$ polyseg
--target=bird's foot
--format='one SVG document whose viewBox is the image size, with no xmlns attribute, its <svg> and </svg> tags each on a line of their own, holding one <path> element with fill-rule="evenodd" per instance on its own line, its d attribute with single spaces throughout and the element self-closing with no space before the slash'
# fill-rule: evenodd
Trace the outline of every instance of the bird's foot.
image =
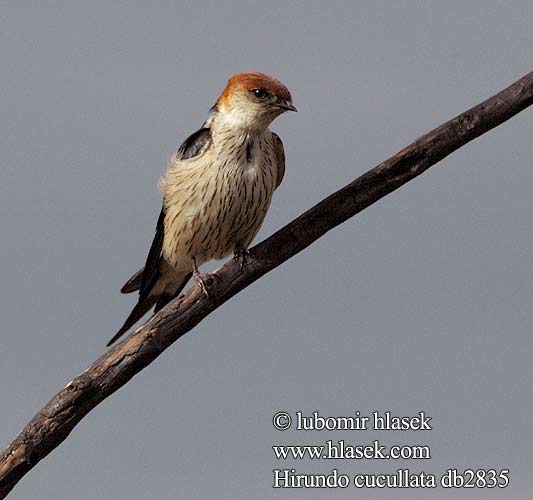
<svg viewBox="0 0 533 500">
<path fill-rule="evenodd" d="M 202 275 L 199 271 L 196 263 L 196 259 L 193 258 L 193 278 L 196 283 L 199 287 L 204 295 L 209 298 L 208 286 L 213 284 L 213 278 L 210 274 L 206 275 Z"/>
<path fill-rule="evenodd" d="M 197 270 L 193 272 L 193 278 L 196 283 L 199 287 L 204 295 L 208 298 L 210 297 L 208 290 L 208 285 L 211 284 L 212 280 L 211 274 L 207 276 L 201 275 Z"/>
<path fill-rule="evenodd" d="M 234 260 L 240 264 L 241 271 L 242 269 L 243 271 L 247 264 L 247 260 L 251 257 L 251 252 L 246 248 L 241 246 L 237 246 L 234 251 Z"/>
</svg>

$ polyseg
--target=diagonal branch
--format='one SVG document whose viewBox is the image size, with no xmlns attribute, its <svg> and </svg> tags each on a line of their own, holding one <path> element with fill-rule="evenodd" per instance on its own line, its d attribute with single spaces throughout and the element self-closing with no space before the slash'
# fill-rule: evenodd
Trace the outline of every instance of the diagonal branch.
<svg viewBox="0 0 533 500">
<path fill-rule="evenodd" d="M 5 497 L 25 474 L 64 440 L 82 418 L 102 401 L 125 384 L 179 338 L 193 328 L 210 313 L 250 284 L 304 249 L 327 232 L 414 178 L 462 146 L 509 119 L 533 103 L 533 71 L 504 90 L 475 107 L 438 127 L 335 193 L 331 195 L 252 249 L 252 257 L 243 271 L 235 261 L 228 262 L 208 278 L 209 300 L 204 296 L 197 286 L 173 301 L 134 333 L 104 354 L 52 398 L 26 426 L 0 457 L 0 499 Z"/>
</svg>

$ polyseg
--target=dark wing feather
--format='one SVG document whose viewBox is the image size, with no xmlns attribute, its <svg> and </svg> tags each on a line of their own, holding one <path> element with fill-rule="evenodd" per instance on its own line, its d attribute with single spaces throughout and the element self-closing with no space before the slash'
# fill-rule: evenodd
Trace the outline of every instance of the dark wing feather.
<svg viewBox="0 0 533 500">
<path fill-rule="evenodd" d="M 195 132 L 186 139 L 183 143 L 178 150 L 176 154 L 176 159 L 180 160 L 184 160 L 192 158 L 198 155 L 205 147 L 209 143 L 211 139 L 211 129 L 204 127 Z"/>
<path fill-rule="evenodd" d="M 274 149 L 276 154 L 277 164 L 277 176 L 276 189 L 280 185 L 283 179 L 285 171 L 285 156 L 283 143 L 278 135 L 272 132 L 274 143 Z"/>
<path fill-rule="evenodd" d="M 157 222 L 156 233 L 148 254 L 141 281 L 140 288 L 140 297 L 146 297 L 150 292 L 160 276 L 160 269 L 159 271 L 164 234 L 164 219 L 165 215 L 164 208 L 162 208 Z"/>
</svg>

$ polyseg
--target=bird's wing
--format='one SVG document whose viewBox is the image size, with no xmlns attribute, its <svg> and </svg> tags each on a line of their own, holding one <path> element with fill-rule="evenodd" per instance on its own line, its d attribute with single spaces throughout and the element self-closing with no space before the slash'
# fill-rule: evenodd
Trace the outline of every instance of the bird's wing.
<svg viewBox="0 0 533 500">
<path fill-rule="evenodd" d="M 164 235 L 164 226 L 162 220 L 163 208 L 156 227 L 156 234 L 152 243 L 147 259 L 146 265 L 142 267 L 128 279 L 121 289 L 121 293 L 128 294 L 140 290 L 143 297 L 147 295 L 159 277 L 159 263 Z"/>
<path fill-rule="evenodd" d="M 211 141 L 211 128 L 203 127 L 188 137 L 181 145 L 176 154 L 176 160 L 184 160 L 192 158 L 199 155 Z"/>
<path fill-rule="evenodd" d="M 149 251 L 142 276 L 140 287 L 140 297 L 146 297 L 150 292 L 160 276 L 160 267 L 161 255 L 164 237 L 164 221 L 165 213 L 164 206 L 161 210 L 157 223 L 156 229 L 156 233 Z"/>
<path fill-rule="evenodd" d="M 277 174 L 276 189 L 280 185 L 283 179 L 285 171 L 285 156 L 283 143 L 278 135 L 274 133 L 272 133 L 274 141 L 274 148 L 276 156 L 277 164 Z"/>
<path fill-rule="evenodd" d="M 131 277 L 121 290 L 124 294 L 139 289 L 139 298 L 138 302 L 128 317 L 123 325 L 107 344 L 108 347 L 113 343 L 138 321 L 143 316 L 154 306 L 158 299 L 158 295 L 151 295 L 150 293 L 160 276 L 160 268 L 161 254 L 164 236 L 164 208 L 163 208 L 158 219 L 155 236 L 148 254 L 145 266 Z"/>
<path fill-rule="evenodd" d="M 160 275 L 159 270 L 164 234 L 164 207 L 160 214 L 156 229 L 156 233 L 149 252 L 145 266 L 135 273 L 126 283 L 121 290 L 122 293 L 130 293 L 139 289 L 141 297 L 145 297 L 153 287 Z M 186 160 L 199 155 L 205 148 L 211 140 L 211 132 L 209 128 L 204 126 L 200 129 L 189 136 L 181 145 L 177 151 L 176 156 L 176 160 Z"/>
</svg>

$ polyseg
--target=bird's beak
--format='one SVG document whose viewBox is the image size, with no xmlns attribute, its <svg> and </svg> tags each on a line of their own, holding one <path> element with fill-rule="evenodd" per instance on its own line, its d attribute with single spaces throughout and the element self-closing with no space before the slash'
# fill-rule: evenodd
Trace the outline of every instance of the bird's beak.
<svg viewBox="0 0 533 500">
<path fill-rule="evenodd" d="M 296 108 L 291 102 L 287 101 L 280 101 L 282 100 L 275 102 L 275 106 L 280 108 L 286 110 L 297 112 L 297 110 Z"/>
</svg>

